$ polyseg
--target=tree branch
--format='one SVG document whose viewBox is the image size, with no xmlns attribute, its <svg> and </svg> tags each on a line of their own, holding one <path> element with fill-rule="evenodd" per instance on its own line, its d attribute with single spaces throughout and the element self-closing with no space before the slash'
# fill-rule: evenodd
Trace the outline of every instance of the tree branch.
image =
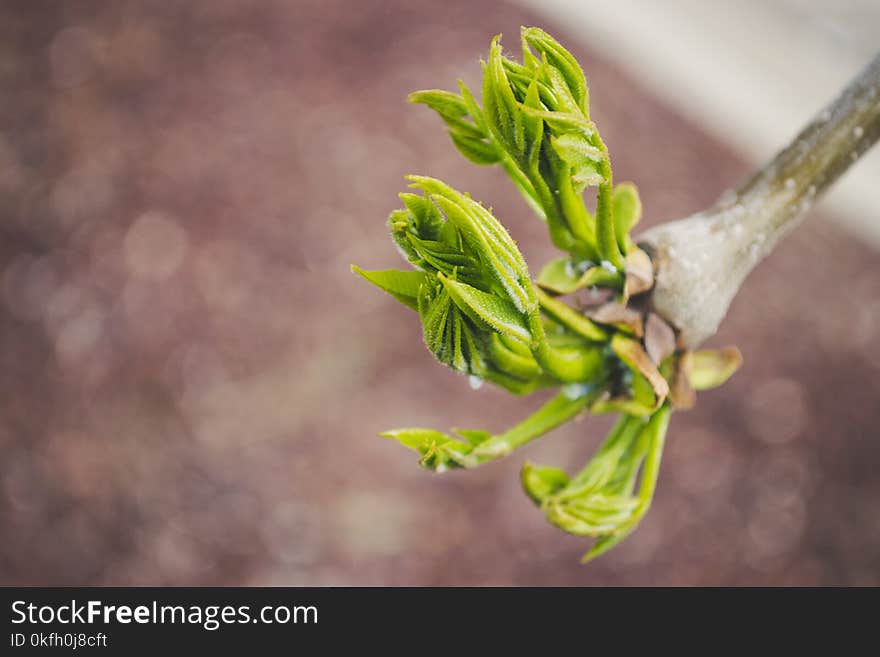
<svg viewBox="0 0 880 657">
<path fill-rule="evenodd" d="M 695 347 L 715 333 L 746 276 L 803 217 L 816 199 L 880 138 L 880 58 L 879 54 L 786 148 L 735 192 L 728 192 L 710 209 L 685 219 L 663 224 L 645 233 L 638 241 L 653 257 L 657 281 L 652 296 L 654 308 L 679 330 L 679 344 L 684 347 Z"/>
</svg>

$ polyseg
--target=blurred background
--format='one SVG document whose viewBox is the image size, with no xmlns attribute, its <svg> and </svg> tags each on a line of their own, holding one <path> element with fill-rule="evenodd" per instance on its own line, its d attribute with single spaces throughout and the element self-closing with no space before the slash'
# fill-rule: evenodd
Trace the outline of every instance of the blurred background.
<svg viewBox="0 0 880 657">
<path fill-rule="evenodd" d="M 276 585 L 880 585 L 880 272 L 877 152 L 860 164 L 842 187 L 747 280 L 713 345 L 738 344 L 746 365 L 724 388 L 701 395 L 697 409 L 674 416 L 654 507 L 636 534 L 590 567 L 577 564 L 588 543 L 550 527 L 519 489 L 518 470 L 524 459 L 578 469 L 606 432 L 607 417 L 573 423 L 506 460 L 475 471 L 436 476 L 418 468 L 413 454 L 374 434 L 395 426 L 503 428 L 539 405 L 543 397 L 520 399 L 486 387 L 472 392 L 466 379 L 436 365 L 422 344 L 417 316 L 350 274 L 349 263 L 383 269 L 401 264 L 383 224 L 409 172 L 435 175 L 493 206 L 535 266 L 554 255 L 545 233 L 499 170 L 465 164 L 430 111 L 404 102 L 408 91 L 429 87 L 454 89 L 457 77 L 478 87 L 480 58 L 497 32 L 518 57 L 518 26 L 540 24 L 572 50 L 588 72 L 594 116 L 612 153 L 616 178 L 639 183 L 649 225 L 703 209 L 772 154 L 870 57 L 880 20 L 876 3 L 788 1 L 716 3 L 617 3 L 524 0 L 518 4 L 465 0 L 318 1 L 171 0 L 64 3 L 10 0 L 0 12 L 0 584 Z"/>
</svg>

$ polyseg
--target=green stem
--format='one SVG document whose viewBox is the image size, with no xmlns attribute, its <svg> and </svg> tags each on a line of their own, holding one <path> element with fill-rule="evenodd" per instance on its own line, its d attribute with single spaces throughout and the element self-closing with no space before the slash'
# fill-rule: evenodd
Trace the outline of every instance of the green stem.
<svg viewBox="0 0 880 657">
<path fill-rule="evenodd" d="M 584 348 L 565 352 L 555 349 L 549 344 L 540 315 L 541 310 L 537 309 L 530 313 L 527 319 L 532 339 L 530 349 L 536 361 L 550 375 L 565 383 L 579 383 L 596 384 L 601 382 L 608 376 L 607 357 L 602 347 Z"/>
<path fill-rule="evenodd" d="M 465 460 L 466 467 L 472 467 L 509 454 L 519 447 L 547 433 L 553 429 L 569 421 L 585 410 L 601 393 L 601 388 L 573 399 L 563 393 L 558 394 L 530 416 L 502 434 L 493 437 L 478 446 Z"/>
<path fill-rule="evenodd" d="M 625 267 L 616 236 L 613 215 L 612 193 L 613 189 L 612 171 L 610 163 L 610 157 L 606 146 L 599 136 L 597 131 L 596 137 L 600 149 L 604 156 L 599 165 L 599 171 L 604 181 L 599 185 L 597 197 L 596 216 L 596 228 L 598 249 L 601 257 L 622 272 Z"/>
<path fill-rule="evenodd" d="M 639 512 L 639 519 L 647 511 L 653 497 L 659 472 L 669 422 L 671 415 L 671 407 L 665 403 L 652 417 L 645 430 L 650 434 L 651 442 L 643 469 L 639 493 L 641 505 Z"/>
<path fill-rule="evenodd" d="M 514 183 L 523 198 L 529 206 L 539 217 L 543 221 L 547 222 L 547 216 L 537 197 L 534 186 L 527 176 L 521 171 L 513 159 L 509 154 L 496 144 L 500 154 L 500 163 L 502 167 Z"/>
<path fill-rule="evenodd" d="M 609 338 L 608 332 L 603 329 L 594 322 L 563 302 L 545 293 L 540 287 L 535 287 L 537 297 L 541 307 L 547 315 L 580 336 L 595 342 L 606 342 Z"/>
</svg>

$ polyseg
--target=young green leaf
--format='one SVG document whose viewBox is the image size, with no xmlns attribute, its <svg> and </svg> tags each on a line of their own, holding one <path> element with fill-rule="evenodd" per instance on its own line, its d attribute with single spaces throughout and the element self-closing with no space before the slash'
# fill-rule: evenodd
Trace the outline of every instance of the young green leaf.
<svg viewBox="0 0 880 657">
<path fill-rule="evenodd" d="M 418 294 L 420 287 L 428 280 L 428 275 L 423 272 L 416 271 L 383 270 L 375 271 L 367 271 L 360 268 L 355 265 L 351 265 L 351 270 L 386 292 L 408 307 L 418 310 Z"/>
<path fill-rule="evenodd" d="M 523 107 L 522 110 L 525 114 L 543 119 L 555 134 L 563 134 L 571 132 L 586 135 L 590 135 L 594 134 L 594 125 L 582 115 L 569 112 L 544 110 L 527 107 Z"/>
<path fill-rule="evenodd" d="M 466 284 L 447 278 L 442 274 L 438 274 L 439 279 L 458 308 L 474 320 L 486 324 L 494 330 L 524 341 L 530 340 L 530 333 L 522 315 L 517 310 L 515 306 L 505 299 L 482 291 Z"/>
<path fill-rule="evenodd" d="M 453 429 L 454 432 L 466 439 L 468 443 L 475 447 L 485 442 L 491 438 L 491 434 L 489 432 L 482 430 L 460 429 Z"/>
<path fill-rule="evenodd" d="M 441 116 L 445 118 L 459 118 L 468 115 L 468 111 L 467 106 L 461 97 L 448 91 L 434 89 L 412 92 L 407 99 L 411 103 L 422 103 L 434 110 Z"/>
<path fill-rule="evenodd" d="M 461 467 L 461 463 L 471 449 L 471 445 L 453 438 L 436 430 L 421 428 L 405 428 L 386 431 L 378 435 L 396 440 L 401 444 L 415 451 L 421 455 L 419 465 L 440 472 L 452 467 Z"/>
<path fill-rule="evenodd" d="M 576 189 L 581 192 L 584 187 L 599 185 L 604 181 L 600 168 L 604 155 L 600 149 L 593 145 L 589 136 L 582 131 L 578 131 L 551 136 L 551 143 L 554 149 L 559 156 L 572 170 L 570 175 L 576 184 Z"/>
<path fill-rule="evenodd" d="M 548 34 L 539 28 L 521 28 L 522 41 L 541 55 L 545 62 L 559 72 L 564 79 L 570 93 L 582 112 L 588 117 L 588 103 L 587 88 L 584 73 L 576 59 L 561 44 Z"/>
<path fill-rule="evenodd" d="M 478 203 L 458 192 L 436 179 L 418 176 L 408 176 L 413 185 L 431 194 L 433 200 L 446 217 L 458 230 L 463 240 L 477 256 L 506 296 L 520 312 L 526 313 L 536 305 L 527 266 L 515 243 L 506 230 L 496 218 Z"/>
<path fill-rule="evenodd" d="M 633 466 L 633 457 L 638 455 L 634 446 L 638 446 L 638 439 L 646 423 L 642 418 L 621 415 L 599 448 L 584 468 L 573 478 L 571 482 L 559 495 L 560 499 L 579 497 L 589 491 L 598 490 L 611 486 L 611 490 L 619 492 L 626 489 L 613 484 L 620 480 L 619 473 Z M 624 460 L 625 455 L 630 458 Z"/>
<path fill-rule="evenodd" d="M 453 302 L 447 290 L 438 282 L 438 289 L 431 285 L 425 285 L 420 289 L 418 309 L 422 322 L 425 344 L 438 361 L 462 373 L 479 375 L 487 367 L 483 353 L 483 347 L 486 337 L 481 330 L 472 323 Z"/>
<path fill-rule="evenodd" d="M 613 214 L 612 193 L 612 174 L 610 164 L 607 158 L 599 163 L 598 168 L 603 181 L 599 186 L 597 194 L 596 217 L 596 241 L 600 257 L 611 266 L 618 270 L 623 270 L 625 265 L 621 251 L 618 244 Z M 600 148 L 605 149 L 604 144 L 598 139 Z"/>
<path fill-rule="evenodd" d="M 613 214 L 615 225 L 615 231 L 621 252 L 627 254 L 634 246 L 629 235 L 633 227 L 640 221 L 642 213 L 642 207 L 637 188 L 631 183 L 621 183 L 614 186 L 612 197 Z"/>
<path fill-rule="evenodd" d="M 436 111 L 448 127 L 451 139 L 462 154 L 471 161 L 481 165 L 494 163 L 499 161 L 501 154 L 488 133 L 477 109 L 471 107 L 464 97 L 443 90 L 425 90 L 410 94 L 409 101 L 413 103 L 422 103 Z M 466 121 L 470 117 L 474 123 Z M 470 114 L 473 108 L 474 114 Z"/>
<path fill-rule="evenodd" d="M 533 357 L 530 351 L 526 350 L 525 355 L 510 348 L 503 338 L 505 334 L 493 333 L 488 348 L 489 356 L 494 367 L 508 375 L 526 381 L 534 379 L 541 376 L 542 370 Z"/>
<path fill-rule="evenodd" d="M 480 138 L 476 138 L 451 131 L 450 134 L 451 139 L 459 151 L 470 161 L 479 165 L 487 165 L 496 163 L 502 158 L 496 147 L 491 143 Z"/>
<path fill-rule="evenodd" d="M 582 563 L 586 563 L 602 554 L 616 545 L 632 532 L 648 511 L 652 502 L 656 486 L 666 435 L 671 414 L 671 410 L 668 406 L 664 406 L 654 414 L 650 421 L 643 431 L 641 438 L 647 443 L 645 449 L 645 457 L 638 494 L 638 506 L 628 523 L 595 544 L 582 558 Z M 635 481 L 634 476 L 630 476 L 627 485 Z"/>
<path fill-rule="evenodd" d="M 545 500 L 544 507 L 547 520 L 567 533 L 580 536 L 597 537 L 612 533 L 629 522 L 638 506 L 638 501 L 630 497 L 619 495 L 605 495 L 601 493 L 595 493 L 578 499 L 559 502 L 554 495 Z"/>
<path fill-rule="evenodd" d="M 458 79 L 458 83 L 462 100 L 468 113 L 475 125 L 487 138 L 491 139 L 483 111 L 475 99 L 472 93 L 467 87 L 462 80 Z"/>
<path fill-rule="evenodd" d="M 482 91 L 484 115 L 488 127 L 496 141 L 518 162 L 523 162 L 525 149 L 521 111 L 514 95 L 504 67 L 499 35 L 494 38 L 491 44 L 489 58 L 484 66 L 483 87 Z"/>
<path fill-rule="evenodd" d="M 563 469 L 546 466 L 539 466 L 526 462 L 521 469 L 521 482 L 525 491 L 532 501 L 540 506 L 546 498 L 554 494 L 565 487 L 570 480 L 567 474 Z"/>
</svg>

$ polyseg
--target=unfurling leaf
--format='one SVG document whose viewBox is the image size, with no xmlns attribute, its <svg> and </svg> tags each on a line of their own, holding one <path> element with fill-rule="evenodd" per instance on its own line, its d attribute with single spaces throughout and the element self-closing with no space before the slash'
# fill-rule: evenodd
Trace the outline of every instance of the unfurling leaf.
<svg viewBox="0 0 880 657">
<path fill-rule="evenodd" d="M 585 563 L 599 556 L 616 545 L 633 531 L 649 509 L 652 502 L 660 467 L 671 411 L 668 406 L 664 406 L 654 415 L 640 434 L 641 452 L 644 458 L 637 496 L 639 505 L 628 523 L 596 542 L 583 558 L 581 563 Z M 631 470 L 625 473 L 625 487 L 630 488 L 635 486 L 635 471 Z"/>
<path fill-rule="evenodd" d="M 460 152 L 469 160 L 474 163 L 480 165 L 486 165 L 495 163 L 500 160 L 500 155 L 494 145 L 482 139 L 469 137 L 452 132 L 451 139 Z"/>
<path fill-rule="evenodd" d="M 483 66 L 482 107 L 464 85 L 460 83 L 460 94 L 436 90 L 416 92 L 410 96 L 410 101 L 426 104 L 437 112 L 446 124 L 455 145 L 466 158 L 478 164 L 500 163 L 529 204 L 548 225 L 554 244 L 580 258 L 602 259 L 597 248 L 596 223 L 587 210 L 580 195 L 586 186 L 611 184 L 607 153 L 589 116 L 586 82 L 582 71 L 573 56 L 543 30 L 523 29 L 523 65 L 503 56 L 499 38 L 493 39 L 488 58 Z M 615 239 L 613 226 L 608 226 L 610 211 L 603 211 L 604 242 Z M 618 253 L 608 253 L 607 259 L 622 269 Z"/>
<path fill-rule="evenodd" d="M 474 447 L 478 446 L 491 438 L 491 434 L 489 432 L 481 430 L 461 429 L 453 429 L 454 432 L 464 438 Z"/>
<path fill-rule="evenodd" d="M 461 462 L 466 454 L 472 450 L 472 444 L 457 440 L 439 431 L 423 428 L 404 428 L 382 432 L 380 436 L 394 439 L 403 445 L 417 452 L 421 455 L 419 462 L 421 466 L 441 472 L 451 467 L 461 467 Z"/>
<path fill-rule="evenodd" d="M 527 50 L 526 46 L 532 47 L 543 60 L 560 73 L 568 89 L 569 94 L 581 111 L 588 117 L 588 96 L 585 78 L 583 71 L 576 59 L 550 35 L 538 28 L 522 28 L 521 35 L 524 45 L 524 57 Z"/>
<path fill-rule="evenodd" d="M 507 298 L 519 311 L 524 313 L 535 307 L 536 303 L 527 266 L 514 241 L 498 220 L 478 203 L 436 179 L 418 176 L 409 176 L 413 186 L 421 189 L 428 194 L 450 224 L 454 227 L 461 242 L 463 252 L 468 252 L 481 262 L 484 273 L 492 279 L 495 290 L 484 289 Z"/>
<path fill-rule="evenodd" d="M 412 103 L 421 103 L 426 105 L 435 110 L 439 115 L 445 119 L 458 119 L 462 117 L 468 116 L 468 109 L 466 104 L 462 97 L 447 91 L 434 89 L 412 92 L 407 99 Z"/>
<path fill-rule="evenodd" d="M 366 271 L 352 264 L 351 270 L 388 293 L 402 303 L 413 309 L 418 309 L 418 296 L 419 288 L 427 281 L 427 276 L 424 272 L 416 271 L 383 270 L 375 271 Z"/>
<path fill-rule="evenodd" d="M 521 483 L 526 493 L 539 507 L 545 499 L 565 487 L 570 480 L 567 474 L 563 469 L 547 466 L 536 466 L 526 461 L 521 471 Z"/>
<path fill-rule="evenodd" d="M 628 254 L 634 246 L 629 236 L 632 229 L 641 219 L 642 207 L 637 188 L 631 183 L 621 183 L 614 186 L 612 199 L 615 230 L 618 240 L 619 247 L 622 253 Z"/>
<path fill-rule="evenodd" d="M 498 162 L 501 156 L 499 150 L 492 141 L 482 120 L 481 113 L 468 101 L 473 101 L 464 96 L 441 90 L 426 90 L 412 93 L 409 97 L 410 102 L 424 104 L 436 111 L 447 125 L 452 141 L 463 155 L 472 162 L 482 165 Z M 467 121 L 468 117 L 473 122 Z"/>
<path fill-rule="evenodd" d="M 501 333 L 494 333 L 491 337 L 489 348 L 490 359 L 496 369 L 512 377 L 525 381 L 532 381 L 541 377 L 542 371 L 526 345 L 518 340 L 510 339 L 508 335 Z"/>
<path fill-rule="evenodd" d="M 426 285 L 421 288 L 418 308 L 422 323 L 425 344 L 438 361 L 460 372 L 478 376 L 484 373 L 487 368 L 484 352 L 487 335 L 485 331 L 474 325 L 468 317 L 464 315 L 452 300 L 447 290 L 439 282 L 436 286 Z"/>
<path fill-rule="evenodd" d="M 503 64 L 500 36 L 496 36 L 491 43 L 489 58 L 484 65 L 484 71 L 482 92 L 483 110 L 485 121 L 495 141 L 500 144 L 515 161 L 523 163 L 525 152 L 524 133 L 521 113 L 518 102 L 514 95 Z"/>
<path fill-rule="evenodd" d="M 548 520 L 565 531 L 576 535 L 596 537 L 597 541 L 584 560 L 594 558 L 630 534 L 647 512 L 653 498 L 670 412 L 668 407 L 662 407 L 647 421 L 625 416 L 620 420 L 583 470 L 570 481 L 563 471 L 553 468 L 543 468 L 530 465 L 524 468 L 521 477 L 523 485 L 531 499 L 543 509 Z"/>
</svg>

